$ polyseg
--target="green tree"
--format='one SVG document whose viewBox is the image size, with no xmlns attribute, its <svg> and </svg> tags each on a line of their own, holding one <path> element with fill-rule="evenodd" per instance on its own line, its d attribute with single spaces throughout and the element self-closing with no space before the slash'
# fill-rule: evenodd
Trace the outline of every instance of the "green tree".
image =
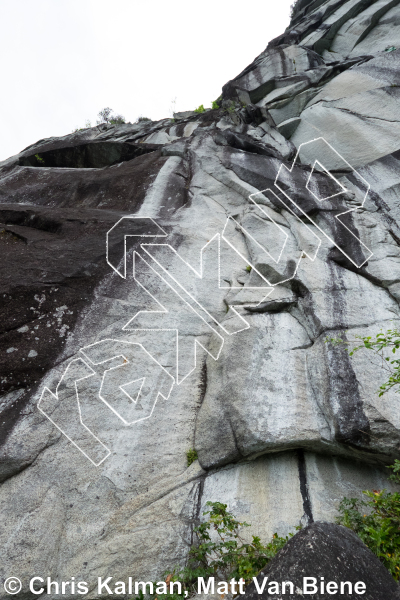
<svg viewBox="0 0 400 600">
<path fill-rule="evenodd" d="M 369 500 L 360 500 L 353 498 L 344 498 L 340 504 L 337 523 L 352 529 L 370 549 L 382 562 L 396 580 L 400 580 L 400 492 L 390 493 L 385 490 L 364 491 L 363 493 Z M 394 471 L 389 478 L 400 485 L 400 461 L 396 459 L 394 465 L 388 467 Z"/>
<path fill-rule="evenodd" d="M 122 124 L 126 122 L 124 117 L 121 115 L 113 114 L 113 109 L 107 107 L 99 111 L 97 121 L 96 120 L 97 125 L 104 123 L 111 124 Z"/>
</svg>

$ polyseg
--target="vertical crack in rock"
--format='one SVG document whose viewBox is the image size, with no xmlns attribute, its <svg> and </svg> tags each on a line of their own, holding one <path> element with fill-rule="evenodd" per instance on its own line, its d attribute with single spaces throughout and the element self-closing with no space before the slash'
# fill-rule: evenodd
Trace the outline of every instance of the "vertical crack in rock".
<svg viewBox="0 0 400 600">
<path fill-rule="evenodd" d="M 193 174 L 193 157 L 190 149 L 185 149 L 183 163 L 186 174 L 185 181 L 185 185 L 183 195 L 184 197 L 183 206 L 186 206 L 188 209 L 191 205 L 191 185 Z"/>
<path fill-rule="evenodd" d="M 338 346 L 333 346 L 328 349 L 329 373 L 331 392 L 331 402 L 335 412 L 335 436 L 338 441 L 356 445 L 369 445 L 369 434 L 370 426 L 369 421 L 363 411 L 363 404 L 360 397 L 358 383 L 356 376 L 346 349 Z M 342 338 L 346 339 L 345 334 Z"/>
<path fill-rule="evenodd" d="M 190 547 L 195 543 L 194 536 L 194 527 L 200 525 L 200 514 L 203 494 L 204 488 L 204 476 L 198 484 L 197 491 L 197 500 L 194 512 L 194 520 L 191 527 L 191 538 Z"/>
<path fill-rule="evenodd" d="M 298 461 L 298 467 L 300 487 L 300 492 L 302 497 L 303 503 L 304 515 L 307 520 L 307 525 L 314 522 L 312 511 L 312 506 L 308 488 L 306 466 L 304 451 L 305 450 L 301 449 L 297 451 Z"/>
<path fill-rule="evenodd" d="M 335 345 L 329 344 L 327 350 L 330 397 L 331 408 L 334 414 L 335 437 L 338 441 L 354 445 L 369 445 L 370 439 L 369 433 L 370 429 L 369 421 L 363 410 L 363 404 L 360 397 L 358 381 L 345 345 Z M 336 315 L 344 314 L 346 309 L 342 294 L 332 294 L 332 311 Z M 329 262 L 333 281 L 337 289 L 343 289 L 343 284 L 340 268 Z M 343 338 L 345 341 L 347 335 L 343 334 Z"/>
<path fill-rule="evenodd" d="M 207 362 L 208 361 L 204 360 L 200 371 L 199 384 L 198 382 L 199 394 L 199 408 L 202 404 L 207 390 Z"/>
</svg>

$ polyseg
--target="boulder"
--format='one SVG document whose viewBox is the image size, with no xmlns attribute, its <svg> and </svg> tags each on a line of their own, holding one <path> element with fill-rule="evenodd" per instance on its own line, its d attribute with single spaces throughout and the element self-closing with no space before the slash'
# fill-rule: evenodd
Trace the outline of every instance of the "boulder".
<svg viewBox="0 0 400 600">
<path fill-rule="evenodd" d="M 260 594 L 252 582 L 246 589 L 244 600 L 256 600 L 263 598 L 270 600 L 279 600 L 283 597 L 294 600 L 303 595 L 309 595 L 313 598 L 321 600 L 332 594 L 344 599 L 384 600 L 400 598 L 399 586 L 373 553 L 361 541 L 356 534 L 344 527 L 330 523 L 315 522 L 297 533 L 257 576 L 258 587 L 262 586 L 264 578 L 268 578 L 264 591 Z M 278 582 L 280 592 L 267 593 L 271 582 Z M 285 593 L 281 594 L 283 582 L 293 582 L 293 593 L 287 584 Z"/>
</svg>

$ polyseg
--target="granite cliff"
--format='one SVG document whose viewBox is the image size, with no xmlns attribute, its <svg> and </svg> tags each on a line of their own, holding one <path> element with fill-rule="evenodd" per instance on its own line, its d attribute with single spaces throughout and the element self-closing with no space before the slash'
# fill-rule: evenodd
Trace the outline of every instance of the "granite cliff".
<svg viewBox="0 0 400 600">
<path fill-rule="evenodd" d="M 0 579 L 16 573 L 25 582 L 34 574 L 67 580 L 71 575 L 93 583 L 89 598 L 95 597 L 97 575 L 152 580 L 176 563 L 185 563 L 193 530 L 207 500 L 219 500 L 252 525 L 252 532 L 266 538 L 276 531 L 283 536 L 300 522 L 334 521 L 341 496 L 360 496 L 363 489 L 388 487 L 385 466 L 400 456 L 400 402 L 394 390 L 381 397 L 375 392 L 386 377 L 383 367 L 361 351 L 350 358 L 345 348 L 324 343 L 327 336 L 371 335 L 400 324 L 400 9 L 398 0 L 297 0 L 289 28 L 234 79 L 224 84 L 217 109 L 176 114 L 174 119 L 93 127 L 59 138 L 41 140 L 0 164 L 1 280 L 0 510 L 2 515 Z M 186 450 L 196 448 L 199 459 L 187 468 Z"/>
</svg>

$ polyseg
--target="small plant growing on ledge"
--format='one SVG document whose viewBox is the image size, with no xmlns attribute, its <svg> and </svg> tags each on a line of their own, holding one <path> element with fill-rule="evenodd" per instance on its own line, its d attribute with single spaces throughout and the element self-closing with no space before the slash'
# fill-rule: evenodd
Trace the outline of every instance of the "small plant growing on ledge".
<svg viewBox="0 0 400 600">
<path fill-rule="evenodd" d="M 230 113 L 231 115 L 236 109 L 236 102 L 233 100 L 231 100 L 230 104 L 225 108 L 226 112 Z"/>
<path fill-rule="evenodd" d="M 221 94 L 215 101 L 212 101 L 212 109 L 215 110 L 220 108 L 223 98 Z"/>
<path fill-rule="evenodd" d="M 35 158 L 37 162 L 40 166 L 44 166 L 45 165 L 45 161 L 44 160 L 39 154 L 35 154 Z"/>
<path fill-rule="evenodd" d="M 194 461 L 198 459 L 197 452 L 196 450 L 191 448 L 186 452 L 187 460 L 187 466 L 189 467 Z"/>
<path fill-rule="evenodd" d="M 246 270 L 249 274 L 251 272 L 252 268 L 249 264 L 247 267 L 246 265 Z"/>
<path fill-rule="evenodd" d="M 199 107 L 194 110 L 195 113 L 204 113 L 205 111 L 204 105 L 202 103 Z"/>
<path fill-rule="evenodd" d="M 115 115 L 110 119 L 109 123 L 115 125 L 124 124 L 126 123 L 125 119 L 126 118 L 121 115 Z"/>
</svg>

